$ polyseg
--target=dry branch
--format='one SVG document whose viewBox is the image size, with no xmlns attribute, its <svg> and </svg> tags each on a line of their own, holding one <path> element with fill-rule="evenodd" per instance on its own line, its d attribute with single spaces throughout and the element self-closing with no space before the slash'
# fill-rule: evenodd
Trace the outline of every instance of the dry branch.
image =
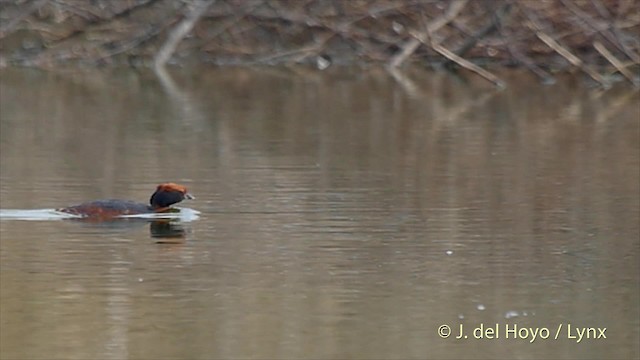
<svg viewBox="0 0 640 360">
<path fill-rule="evenodd" d="M 48 0 L 34 0 L 24 9 L 18 14 L 14 15 L 13 19 L 9 21 L 5 24 L 0 27 L 0 40 L 5 36 L 5 34 L 9 33 L 23 20 L 39 9 L 46 4 L 47 4 Z"/>
<path fill-rule="evenodd" d="M 615 22 L 597 21 L 582 10 L 575 4 L 571 1 L 565 0 L 561 0 L 564 5 L 590 27 L 601 33 L 606 39 L 629 57 L 633 61 L 640 64 L 640 57 L 630 49 L 612 33 L 611 28 L 615 28 Z"/>
<path fill-rule="evenodd" d="M 511 8 L 511 3 L 505 3 L 496 10 L 494 15 L 488 23 L 483 27 L 474 33 L 460 46 L 453 52 L 459 56 L 463 56 L 477 44 L 479 40 L 487 36 L 495 31 L 500 29 L 503 19 L 509 12 Z"/>
<path fill-rule="evenodd" d="M 487 71 L 475 64 L 459 56 L 447 49 L 439 43 L 435 42 L 431 42 L 430 45 L 435 51 L 452 61 L 465 68 L 480 75 L 481 76 L 491 82 L 495 85 L 499 87 L 506 87 L 505 83 L 496 76 Z"/>
<path fill-rule="evenodd" d="M 465 6 L 468 0 L 455 0 L 450 5 L 445 14 L 428 24 L 426 31 L 426 34 L 421 34 L 416 37 L 414 37 L 401 46 L 401 51 L 390 59 L 389 66 L 393 68 L 400 66 L 406 59 L 414 53 L 421 43 L 425 42 L 428 35 L 432 34 L 449 23 L 452 20 L 456 17 Z"/>
<path fill-rule="evenodd" d="M 449 50 L 440 43 L 440 41 L 433 40 L 432 33 L 443 27 L 455 18 L 466 5 L 467 0 L 456 0 L 450 5 L 445 14 L 427 25 L 425 32 L 408 31 L 413 39 L 405 43 L 400 53 L 392 58 L 388 66 L 392 69 L 396 68 L 418 48 L 419 44 L 425 44 L 431 47 L 432 49 L 446 58 L 469 70 L 478 74 L 493 83 L 499 87 L 504 87 L 505 83 L 496 76 Z"/>
<path fill-rule="evenodd" d="M 640 86 L 640 83 L 626 67 L 601 43 L 599 41 L 595 41 L 593 45 L 596 50 L 605 58 L 622 74 L 633 84 L 636 86 Z"/>
<path fill-rule="evenodd" d="M 154 59 L 154 64 L 156 68 L 160 68 L 164 66 L 170 57 L 174 52 L 178 44 L 193 28 L 197 21 L 201 18 L 204 13 L 216 0 L 195 0 L 192 9 L 187 13 L 185 17 L 170 33 L 166 41 L 160 50 L 159 50 Z"/>
<path fill-rule="evenodd" d="M 530 20 L 527 25 L 536 35 L 540 40 L 567 60 L 567 61 L 587 74 L 596 81 L 603 87 L 609 87 L 608 82 L 598 73 L 585 64 L 581 59 L 576 56 L 549 35 L 543 31 L 541 26 L 532 14 L 527 14 Z"/>
<path fill-rule="evenodd" d="M 219 64 L 315 64 L 320 59 L 328 59 L 333 64 L 374 63 L 386 64 L 390 68 L 398 67 L 414 56 L 428 64 L 442 63 L 442 58 L 478 73 L 480 68 L 471 66 L 482 61 L 494 64 L 523 65 L 545 80 L 553 79 L 549 74 L 561 66 L 555 61 L 561 56 L 605 86 L 609 77 L 600 75 L 615 69 L 628 78 L 640 68 L 640 0 L 545 1 L 391 0 L 336 1 L 318 0 L 138 0 L 114 1 L 58 0 L 0 0 L 1 61 L 3 65 L 50 66 L 77 64 L 106 64 L 129 65 L 153 63 L 161 67 L 178 53 L 192 59 Z"/>
</svg>

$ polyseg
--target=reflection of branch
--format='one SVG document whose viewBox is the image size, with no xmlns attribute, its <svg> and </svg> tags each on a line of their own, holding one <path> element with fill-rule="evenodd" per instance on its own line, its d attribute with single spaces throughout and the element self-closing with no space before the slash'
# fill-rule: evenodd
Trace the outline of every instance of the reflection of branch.
<svg viewBox="0 0 640 360">
<path fill-rule="evenodd" d="M 164 66 L 174 52 L 179 42 L 192 30 L 196 23 L 204 13 L 216 0 L 196 0 L 193 4 L 193 8 L 186 14 L 184 19 L 175 27 L 173 28 L 165 42 L 154 58 L 154 64 L 157 69 Z"/>
<path fill-rule="evenodd" d="M 168 73 L 165 67 L 155 67 L 154 70 L 156 75 L 160 81 L 160 83 L 165 90 L 169 95 L 170 97 L 175 98 L 184 97 L 183 92 L 181 91 Z"/>
<path fill-rule="evenodd" d="M 461 103 L 446 114 L 446 119 L 450 121 L 456 121 L 466 114 L 470 112 L 475 109 L 481 108 L 482 106 L 486 106 L 486 103 L 497 95 L 501 91 L 498 90 L 494 91 L 487 92 L 474 99 L 469 99 L 469 101 Z"/>
<path fill-rule="evenodd" d="M 616 117 L 617 113 L 631 105 L 627 104 L 636 98 L 637 92 L 631 91 L 622 93 L 619 97 L 612 99 L 607 99 L 606 103 L 609 104 L 597 113 L 597 121 L 599 122 L 608 121 Z"/>
<path fill-rule="evenodd" d="M 431 34 L 446 25 L 457 16 L 459 12 L 463 9 L 467 2 L 467 0 L 457 0 L 452 2 L 445 14 L 428 24 L 425 34 L 419 34 L 417 37 L 415 36 L 403 45 L 402 45 L 400 53 L 392 57 L 391 61 L 389 63 L 390 68 L 397 67 L 400 65 L 410 56 L 416 51 L 420 44 L 425 42 L 428 34 Z"/>
<path fill-rule="evenodd" d="M 193 100 L 186 92 L 179 88 L 167 71 L 165 66 L 162 66 L 153 68 L 159 80 L 161 85 L 167 94 L 169 100 L 175 103 L 175 107 L 181 112 L 181 120 L 184 122 L 191 122 L 205 118 L 201 110 L 195 105 Z"/>
<path fill-rule="evenodd" d="M 407 93 L 411 97 L 416 98 L 420 98 L 418 88 L 414 82 L 397 68 L 391 67 L 387 67 L 388 71 L 392 76 L 401 86 Z"/>
</svg>

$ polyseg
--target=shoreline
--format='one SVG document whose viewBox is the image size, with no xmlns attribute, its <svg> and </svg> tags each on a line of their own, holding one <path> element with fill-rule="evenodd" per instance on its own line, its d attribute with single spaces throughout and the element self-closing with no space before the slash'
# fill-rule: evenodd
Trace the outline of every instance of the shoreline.
<svg viewBox="0 0 640 360">
<path fill-rule="evenodd" d="M 499 87 L 505 85 L 492 71 L 500 68 L 524 68 L 544 82 L 553 82 L 556 74 L 579 71 L 605 88 L 621 77 L 636 86 L 640 85 L 640 2 L 631 0 L 555 1 L 407 1 L 388 0 L 366 1 L 277 0 L 251 1 L 195 0 L 191 2 L 154 0 L 90 2 L 37 0 L 29 2 L 0 4 L 0 67 L 25 67 L 50 68 L 74 66 L 105 67 L 163 67 L 167 65 L 261 66 L 304 65 L 320 70 L 333 66 L 384 66 L 392 71 L 407 65 L 448 69 L 465 68 Z"/>
</svg>

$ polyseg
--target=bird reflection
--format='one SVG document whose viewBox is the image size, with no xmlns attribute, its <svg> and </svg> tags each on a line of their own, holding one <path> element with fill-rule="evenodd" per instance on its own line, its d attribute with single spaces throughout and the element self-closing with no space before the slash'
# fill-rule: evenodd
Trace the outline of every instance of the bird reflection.
<svg viewBox="0 0 640 360">
<path fill-rule="evenodd" d="M 101 232 L 114 232 L 112 233 L 128 232 L 149 223 L 149 230 L 151 238 L 155 239 L 157 244 L 170 243 L 183 243 L 186 237 L 187 231 L 181 222 L 175 221 L 175 219 L 165 219 L 150 221 L 147 219 L 113 219 L 97 221 L 90 218 L 83 218 L 79 219 L 68 219 L 81 223 L 83 227 L 97 228 Z"/>
<path fill-rule="evenodd" d="M 156 243 L 162 244 L 163 243 L 180 243 L 184 242 L 186 232 L 184 228 L 181 223 L 172 222 L 169 220 L 151 221 L 150 228 L 150 233 L 151 237 L 156 239 Z"/>
</svg>

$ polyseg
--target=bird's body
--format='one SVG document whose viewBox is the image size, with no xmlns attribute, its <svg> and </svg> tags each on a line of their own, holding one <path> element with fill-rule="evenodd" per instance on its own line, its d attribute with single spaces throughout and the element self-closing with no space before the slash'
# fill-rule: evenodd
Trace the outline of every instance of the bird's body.
<svg viewBox="0 0 640 360">
<path fill-rule="evenodd" d="M 64 208 L 57 210 L 67 213 L 90 217 L 113 217 L 123 215 L 129 215 L 151 213 L 155 211 L 148 205 L 132 201 L 113 199 L 109 199 L 107 200 L 98 200 Z"/>
<path fill-rule="evenodd" d="M 194 199 L 194 197 L 188 193 L 186 187 L 173 183 L 165 183 L 159 185 L 151 197 L 149 205 L 133 201 L 112 199 L 92 201 L 73 206 L 57 209 L 59 211 L 84 217 L 97 218 L 112 218 L 124 215 L 129 215 L 164 212 L 171 210 L 171 205 L 179 202 L 185 199 Z"/>
</svg>

